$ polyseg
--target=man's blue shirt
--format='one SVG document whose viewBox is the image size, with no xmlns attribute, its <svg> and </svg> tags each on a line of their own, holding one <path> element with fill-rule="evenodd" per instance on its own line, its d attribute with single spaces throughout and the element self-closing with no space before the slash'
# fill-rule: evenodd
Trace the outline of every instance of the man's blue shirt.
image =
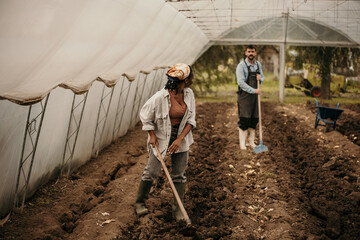
<svg viewBox="0 0 360 240">
<path fill-rule="evenodd" d="M 248 85 L 246 82 L 248 75 L 248 69 L 246 65 L 246 64 L 251 67 L 250 68 L 251 71 L 254 72 L 257 70 L 257 64 L 259 67 L 259 71 L 261 76 L 261 80 L 260 82 L 261 84 L 264 80 L 264 77 L 261 64 L 259 61 L 255 60 L 254 61 L 254 65 L 250 64 L 250 63 L 246 57 L 245 61 L 241 61 L 238 65 L 236 69 L 237 84 L 242 90 L 251 94 L 255 94 L 255 89 Z"/>
</svg>

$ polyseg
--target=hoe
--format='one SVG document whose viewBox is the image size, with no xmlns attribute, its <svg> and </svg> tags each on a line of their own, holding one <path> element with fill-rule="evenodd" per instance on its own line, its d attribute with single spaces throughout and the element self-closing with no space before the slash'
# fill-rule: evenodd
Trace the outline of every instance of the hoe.
<svg viewBox="0 0 360 240">
<path fill-rule="evenodd" d="M 260 138 L 259 145 L 255 146 L 254 151 L 254 153 L 258 154 L 259 153 L 268 151 L 268 149 L 266 145 L 263 145 L 262 136 L 262 129 L 261 112 L 261 102 L 260 95 L 258 95 L 258 104 L 259 120 L 259 130 Z M 257 82 L 258 88 L 260 88 L 259 81 Z"/>
</svg>

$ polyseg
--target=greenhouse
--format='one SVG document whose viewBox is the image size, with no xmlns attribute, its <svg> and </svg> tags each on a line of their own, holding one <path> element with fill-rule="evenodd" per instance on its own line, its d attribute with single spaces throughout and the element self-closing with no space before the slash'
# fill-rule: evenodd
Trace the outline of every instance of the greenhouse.
<svg viewBox="0 0 360 240">
<path fill-rule="evenodd" d="M 99 159 L 102 151 L 120 140 L 129 150 L 118 155 L 136 159 L 146 155 L 146 147 L 141 147 L 142 153 L 134 153 L 126 144 L 126 139 L 145 146 L 146 132 L 132 137 L 127 137 L 136 129 L 141 130 L 139 113 L 145 102 L 167 83 L 166 71 L 176 63 L 194 64 L 213 45 L 269 45 L 279 48 L 279 77 L 277 98 L 280 103 L 285 102 L 285 59 L 286 49 L 291 46 L 304 46 L 360 48 L 360 2 L 355 0 L 126 0 L 78 0 L 68 1 L 46 0 L 3 0 L 0 4 L 0 98 L 0 136 L 0 218 L 3 222 L 0 226 L 0 240 L 9 236 L 5 229 L 11 220 L 11 214 L 20 214 L 30 205 L 26 203 L 47 183 L 56 179 L 74 179 L 74 172 L 95 159 Z M 108 229 L 111 233 L 107 238 L 105 232 L 87 237 L 82 234 L 92 227 L 78 222 L 67 232 L 68 227 L 61 227 L 67 234 L 57 231 L 31 235 L 28 239 L 51 237 L 55 239 L 151 239 L 161 238 L 171 239 L 170 235 L 151 234 L 148 228 L 137 229 L 136 220 L 127 228 L 119 222 L 128 216 L 117 215 L 114 219 L 96 222 L 94 226 L 108 227 L 117 224 L 113 229 Z M 333 218 L 314 207 L 309 210 L 330 226 L 322 232 L 312 231 L 312 235 L 305 233 L 283 239 L 310 239 L 317 234 L 332 239 L 358 234 L 359 215 L 352 215 L 348 218 L 335 218 L 340 214 L 332 209 Z M 211 230 L 213 235 L 206 235 L 207 228 L 206 221 L 213 226 L 226 224 L 220 216 L 212 216 L 193 221 L 198 233 L 183 233 L 178 239 L 185 236 L 189 239 L 241 239 L 234 232 L 241 233 L 241 228 Z M 330 218 L 352 222 L 352 233 L 333 227 Z M 283 128 L 271 128 L 271 120 L 264 118 L 265 140 L 271 140 L 271 133 L 275 135 Z M 261 227 L 260 212 L 274 210 L 263 208 L 245 210 L 255 214 L 247 214 Z M 341 175 L 344 181 L 351 179 L 351 185 L 359 180 L 358 167 L 352 175 Z M 344 151 L 352 155 L 351 161 L 359 157 L 359 146 L 352 143 L 354 148 Z M 209 133 L 198 130 L 194 136 L 200 138 L 213 134 L 213 124 L 209 124 Z M 229 184 L 220 188 L 226 193 L 233 190 L 229 187 L 231 180 L 225 180 L 216 174 L 216 178 Z M 267 231 L 267 236 L 255 233 L 256 239 L 278 239 Z M 296 138 L 294 135 L 272 143 L 278 146 Z M 340 169 L 338 165 L 345 157 L 338 157 L 336 161 L 324 153 L 333 162 L 332 167 Z M 359 202 L 359 187 L 358 183 L 356 193 L 345 195 Z M 199 112 L 203 115 L 212 110 L 203 104 Z M 95 199 L 107 191 L 103 182 Z M 195 209 L 188 215 L 196 214 L 196 206 L 184 205 L 188 209 Z M 279 200 L 278 205 L 290 200 L 285 195 Z M 123 167 L 122 163 L 112 167 L 119 171 Z M 280 111 L 279 115 L 288 117 L 292 114 Z M 83 230 L 71 235 L 82 224 Z M 295 120 L 288 120 L 283 124 L 289 123 L 298 124 Z M 129 171 L 135 162 L 123 168 Z M 257 187 L 255 183 L 249 187 L 255 191 Z M 302 132 L 291 132 L 300 135 L 310 135 Z M 135 179 L 127 177 L 138 182 L 141 171 Z M 134 230 L 138 235 L 131 235 L 129 230 Z M 154 210 L 155 218 L 162 215 Z M 221 197 L 217 196 L 212 199 L 219 202 Z M 277 213 L 278 218 L 283 218 L 282 213 Z M 339 143 L 331 147 L 339 149 Z M 198 155 L 190 152 L 190 158 Z M 249 161 L 258 162 L 252 156 Z M 226 217 L 227 206 L 222 216 Z M 235 210 L 244 213 L 244 208 Z M 268 177 L 274 173 L 268 170 Z M 113 181 L 116 174 L 110 174 Z M 217 146 L 216 151 L 221 151 L 221 147 Z M 151 228 L 160 226 L 150 224 Z M 309 201 L 299 197 L 300 201 Z M 161 229 L 171 228 L 167 225 Z M 279 155 L 268 159 L 276 159 Z"/>
</svg>

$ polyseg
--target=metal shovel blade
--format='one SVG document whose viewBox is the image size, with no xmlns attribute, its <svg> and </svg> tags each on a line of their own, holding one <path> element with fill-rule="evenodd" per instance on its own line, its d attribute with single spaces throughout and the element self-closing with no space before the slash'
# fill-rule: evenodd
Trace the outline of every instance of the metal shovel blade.
<svg viewBox="0 0 360 240">
<path fill-rule="evenodd" d="M 254 147 L 254 153 L 257 154 L 259 153 L 268 151 L 268 149 L 266 145 L 263 145 L 262 139 L 261 141 L 260 139 L 260 144 Z"/>
</svg>

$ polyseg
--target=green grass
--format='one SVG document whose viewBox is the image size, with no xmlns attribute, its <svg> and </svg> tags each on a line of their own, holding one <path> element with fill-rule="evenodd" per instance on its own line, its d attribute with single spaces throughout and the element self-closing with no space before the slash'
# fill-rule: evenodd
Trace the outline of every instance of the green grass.
<svg viewBox="0 0 360 240">
<path fill-rule="evenodd" d="M 213 86 L 212 93 L 205 94 L 207 96 L 197 96 L 195 100 L 202 102 L 236 102 L 237 97 L 236 92 L 238 88 L 237 83 L 232 83 L 214 87 Z M 261 86 L 262 93 L 261 100 L 265 102 L 279 102 L 279 84 L 278 80 L 275 80 L 273 73 L 269 73 L 265 72 L 265 80 Z M 360 94 L 358 91 L 354 91 L 351 93 L 343 93 L 338 96 L 333 96 L 331 100 L 326 100 L 318 99 L 320 103 L 326 103 L 330 105 L 336 105 L 337 103 L 344 104 L 360 104 Z M 294 88 L 285 88 L 285 99 L 284 103 L 305 103 L 309 101 L 316 103 L 313 97 L 306 96 L 302 91 Z"/>
<path fill-rule="evenodd" d="M 232 83 L 230 84 L 226 84 L 212 87 L 212 92 L 207 94 L 204 96 L 197 96 L 196 99 L 197 101 L 206 102 L 236 102 L 236 98 L 237 98 L 236 94 L 237 90 L 237 85 L 236 83 Z"/>
</svg>

